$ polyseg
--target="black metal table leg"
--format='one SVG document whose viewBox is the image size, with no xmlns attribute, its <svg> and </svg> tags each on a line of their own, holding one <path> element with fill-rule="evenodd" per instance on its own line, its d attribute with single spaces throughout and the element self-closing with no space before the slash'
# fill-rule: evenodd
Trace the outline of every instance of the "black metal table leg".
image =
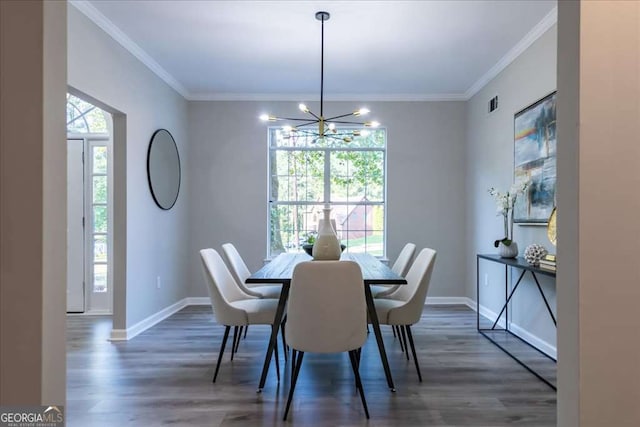
<svg viewBox="0 0 640 427">
<path fill-rule="evenodd" d="M 369 315 L 376 339 L 381 359 L 384 369 L 388 385 L 392 392 L 396 392 L 393 382 L 392 376 L 390 370 L 382 336 L 373 298 L 369 285 L 365 285 L 365 296 Z"/>
<path fill-rule="evenodd" d="M 279 301 L 275 316 L 271 334 L 266 354 L 259 385 L 257 392 L 260 393 L 264 387 L 273 351 L 277 340 L 277 336 L 283 316 L 290 288 L 290 282 L 282 283 L 282 289 L 280 295 Z"/>
<path fill-rule="evenodd" d="M 500 312 L 497 317 L 491 329 L 495 329 L 496 326 L 502 314 L 506 310 L 511 299 L 519 285 L 526 272 L 527 271 L 523 271 L 514 287 L 511 292 L 506 299 L 506 301 Z M 508 317 L 506 317 L 505 324 L 505 329 L 508 329 Z M 507 295 L 505 292 L 505 297 L 507 297 Z M 505 288 L 506 290 L 506 285 Z"/>
</svg>

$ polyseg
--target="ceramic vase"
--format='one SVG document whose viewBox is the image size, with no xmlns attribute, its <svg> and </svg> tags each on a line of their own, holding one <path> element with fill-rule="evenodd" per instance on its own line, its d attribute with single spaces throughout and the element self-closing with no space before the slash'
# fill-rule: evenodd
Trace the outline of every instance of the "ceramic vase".
<svg viewBox="0 0 640 427">
<path fill-rule="evenodd" d="M 314 260 L 339 260 L 341 256 L 341 247 L 334 228 L 333 228 L 330 217 L 331 208 L 323 208 L 324 217 L 319 220 L 317 237 L 313 247 L 312 254 Z"/>
<path fill-rule="evenodd" d="M 504 245 L 501 241 L 499 244 L 499 256 L 503 258 L 516 258 L 518 255 L 518 247 L 516 242 L 514 241 L 513 240 L 509 246 Z"/>
</svg>

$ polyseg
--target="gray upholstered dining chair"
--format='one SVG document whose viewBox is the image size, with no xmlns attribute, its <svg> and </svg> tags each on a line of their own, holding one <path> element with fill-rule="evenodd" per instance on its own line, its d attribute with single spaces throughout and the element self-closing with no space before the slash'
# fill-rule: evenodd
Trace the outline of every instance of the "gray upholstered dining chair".
<svg viewBox="0 0 640 427">
<path fill-rule="evenodd" d="M 281 286 L 275 285 L 269 285 L 255 284 L 249 285 L 245 284 L 245 280 L 250 277 L 251 273 L 238 251 L 232 243 L 226 243 L 221 246 L 231 268 L 231 270 L 241 289 L 246 293 L 250 295 L 262 298 L 279 298 Z"/>
<path fill-rule="evenodd" d="M 426 248 L 421 250 L 406 276 L 407 284 L 401 285 L 399 289 L 391 295 L 385 298 L 376 298 L 374 301 L 377 315 L 380 323 L 399 327 L 402 334 L 400 338 L 404 343 L 405 352 L 408 357 L 407 337 L 411 349 L 419 380 L 422 382 L 422 378 L 416 354 L 414 342 L 410 326 L 419 322 L 424 306 L 436 257 L 436 250 Z"/>
<path fill-rule="evenodd" d="M 362 273 L 358 264 L 351 261 L 307 261 L 297 265 L 293 272 L 288 303 L 288 320 L 286 332 L 286 339 L 292 349 L 292 371 L 291 384 L 283 419 L 286 420 L 305 353 L 329 353 L 348 352 L 352 368 L 366 417 L 370 418 L 358 369 L 359 361 L 359 351 L 366 339 L 367 311 Z"/>
<path fill-rule="evenodd" d="M 272 325 L 274 320 L 278 303 L 278 299 L 270 299 L 260 298 L 246 294 L 237 285 L 236 281 L 227 268 L 217 251 L 209 248 L 200 251 L 204 275 L 207 282 L 209 295 L 211 300 L 213 313 L 217 322 L 225 326 L 225 330 L 213 378 L 215 383 L 231 326 L 234 326 L 234 340 L 231 348 L 232 354 L 232 360 L 240 339 L 238 332 L 238 327 L 247 327 L 251 324 Z M 276 343 L 275 352 L 276 371 L 279 379 L 279 363 Z"/>
<path fill-rule="evenodd" d="M 392 266 L 391 270 L 400 276 L 405 277 L 408 271 L 416 249 L 416 245 L 412 243 L 407 243 L 403 248 Z M 375 298 L 382 297 L 386 297 L 397 291 L 402 285 L 373 285 L 371 288 L 372 296 Z"/>
</svg>

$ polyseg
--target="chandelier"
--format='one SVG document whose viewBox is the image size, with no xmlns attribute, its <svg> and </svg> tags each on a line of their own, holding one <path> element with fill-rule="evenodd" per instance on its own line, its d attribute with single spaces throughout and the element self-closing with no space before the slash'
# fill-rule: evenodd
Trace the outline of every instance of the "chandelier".
<svg viewBox="0 0 640 427">
<path fill-rule="evenodd" d="M 299 104 L 299 109 L 310 116 L 305 118 L 280 117 L 264 114 L 260 115 L 260 120 L 267 122 L 271 122 L 282 121 L 287 123 L 281 127 L 285 132 L 285 138 L 289 138 L 297 136 L 309 136 L 314 138 L 312 142 L 321 141 L 328 139 L 341 140 L 348 143 L 352 141 L 353 137 L 362 136 L 366 136 L 368 131 L 361 129 L 357 129 L 338 132 L 336 125 L 349 125 L 353 127 L 355 125 L 367 128 L 376 128 L 381 124 L 376 121 L 351 121 L 347 119 L 350 117 L 358 117 L 366 115 L 370 112 L 367 108 L 361 108 L 350 113 L 343 114 L 326 118 L 324 115 L 324 108 L 323 104 L 324 96 L 324 22 L 330 19 L 330 14 L 324 11 L 320 11 L 315 14 L 316 19 L 321 21 L 321 67 L 320 90 L 320 110 L 319 115 L 310 110 L 305 104 Z"/>
</svg>

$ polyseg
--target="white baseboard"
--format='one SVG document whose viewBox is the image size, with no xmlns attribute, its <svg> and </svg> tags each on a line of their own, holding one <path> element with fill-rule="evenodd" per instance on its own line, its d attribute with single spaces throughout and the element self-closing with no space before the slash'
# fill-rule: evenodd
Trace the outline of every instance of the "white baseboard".
<svg viewBox="0 0 640 427">
<path fill-rule="evenodd" d="M 185 299 L 187 303 L 186 305 L 211 305 L 211 301 L 209 297 L 187 297 L 189 298 L 185 298 Z"/>
<path fill-rule="evenodd" d="M 546 354 L 557 360 L 557 348 L 549 343 L 532 334 L 523 328 L 512 322 L 510 322 L 510 329 L 514 334 L 527 341 L 539 349 Z"/>
<path fill-rule="evenodd" d="M 527 341 L 539 349 L 546 354 L 554 358 L 557 358 L 557 347 L 549 343 L 516 324 L 512 322 L 509 322 L 509 328 L 512 333 Z M 491 321 L 495 321 L 498 314 L 492 310 L 480 304 L 480 314 Z M 477 311 L 475 301 L 468 299 L 469 301 L 468 306 L 475 311 Z M 504 317 L 501 318 L 497 325 L 502 328 L 505 328 L 505 324 Z"/>
<path fill-rule="evenodd" d="M 468 298 L 464 297 L 427 297 L 425 305 L 467 305 Z"/>
<path fill-rule="evenodd" d="M 185 298 L 161 310 L 126 329 L 112 329 L 109 340 L 112 341 L 125 341 L 129 340 L 167 318 L 188 305 L 189 298 Z"/>
</svg>

